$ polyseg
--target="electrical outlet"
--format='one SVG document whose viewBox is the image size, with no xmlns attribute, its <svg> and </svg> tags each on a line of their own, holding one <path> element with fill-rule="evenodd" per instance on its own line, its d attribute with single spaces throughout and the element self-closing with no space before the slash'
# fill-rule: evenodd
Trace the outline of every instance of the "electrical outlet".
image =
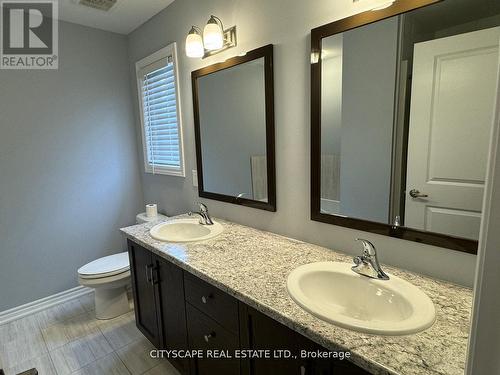
<svg viewBox="0 0 500 375">
<path fill-rule="evenodd" d="M 197 170 L 192 170 L 192 176 L 193 182 L 192 180 L 193 186 L 194 187 L 198 187 L 198 179 Z"/>
</svg>

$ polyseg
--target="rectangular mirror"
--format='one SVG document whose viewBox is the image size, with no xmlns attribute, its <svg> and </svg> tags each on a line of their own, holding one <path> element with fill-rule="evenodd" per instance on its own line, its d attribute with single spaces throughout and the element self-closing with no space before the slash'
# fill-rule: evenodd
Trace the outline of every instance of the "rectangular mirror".
<svg viewBox="0 0 500 375">
<path fill-rule="evenodd" d="M 199 196 L 271 211 L 276 211 L 275 172 L 274 107 L 273 86 L 273 46 L 269 45 L 249 52 L 243 56 L 234 57 L 223 62 L 192 72 L 192 80 Z"/>
<path fill-rule="evenodd" d="M 499 63 L 500 21 L 500 2 L 493 0 L 408 0 L 400 1 L 385 9 L 367 12 L 312 30 L 312 197 L 312 219 L 324 222 L 473 253 L 477 251 L 485 179 L 495 104 Z"/>
</svg>

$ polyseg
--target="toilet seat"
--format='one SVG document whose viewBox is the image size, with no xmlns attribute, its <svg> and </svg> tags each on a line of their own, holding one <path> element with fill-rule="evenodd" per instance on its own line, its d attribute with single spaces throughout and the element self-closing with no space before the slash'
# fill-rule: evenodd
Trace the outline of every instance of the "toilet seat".
<svg viewBox="0 0 500 375">
<path fill-rule="evenodd" d="M 122 273 L 104 277 L 84 278 L 80 276 L 78 278 L 79 284 L 83 286 L 94 288 L 108 289 L 112 289 L 120 286 L 125 285 L 130 283 L 130 277 L 131 275 L 130 270 L 127 270 Z"/>
<path fill-rule="evenodd" d="M 85 265 L 78 269 L 78 274 L 81 279 L 98 279 L 105 278 L 122 274 L 129 273 L 130 268 L 129 261 L 128 252 L 124 252 L 97 259 Z"/>
<path fill-rule="evenodd" d="M 130 309 L 127 293 L 127 288 L 130 284 L 130 277 L 131 273 L 129 263 L 128 252 L 124 252 L 97 259 L 89 263 L 78 269 L 78 283 L 83 286 L 94 289 L 95 311 L 95 315 L 97 319 L 111 319 L 127 313 Z"/>
</svg>

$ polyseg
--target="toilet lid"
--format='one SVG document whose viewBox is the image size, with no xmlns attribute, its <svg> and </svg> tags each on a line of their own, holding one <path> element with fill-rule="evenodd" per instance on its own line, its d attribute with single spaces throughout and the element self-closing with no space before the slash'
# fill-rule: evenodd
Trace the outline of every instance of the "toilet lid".
<svg viewBox="0 0 500 375">
<path fill-rule="evenodd" d="M 129 259 L 127 251 L 122 253 L 116 254 L 97 259 L 85 265 L 78 269 L 78 274 L 82 277 L 87 278 L 94 278 L 112 276 L 129 270 Z"/>
</svg>

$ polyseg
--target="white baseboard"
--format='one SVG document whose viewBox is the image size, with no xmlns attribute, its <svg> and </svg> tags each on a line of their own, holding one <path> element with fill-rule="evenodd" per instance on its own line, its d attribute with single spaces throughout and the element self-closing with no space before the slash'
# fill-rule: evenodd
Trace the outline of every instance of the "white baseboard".
<svg viewBox="0 0 500 375">
<path fill-rule="evenodd" d="M 94 289 L 82 286 L 79 286 L 35 301 L 33 301 L 28 303 L 11 309 L 0 312 L 0 325 L 5 324 L 56 305 L 92 293 Z"/>
</svg>

